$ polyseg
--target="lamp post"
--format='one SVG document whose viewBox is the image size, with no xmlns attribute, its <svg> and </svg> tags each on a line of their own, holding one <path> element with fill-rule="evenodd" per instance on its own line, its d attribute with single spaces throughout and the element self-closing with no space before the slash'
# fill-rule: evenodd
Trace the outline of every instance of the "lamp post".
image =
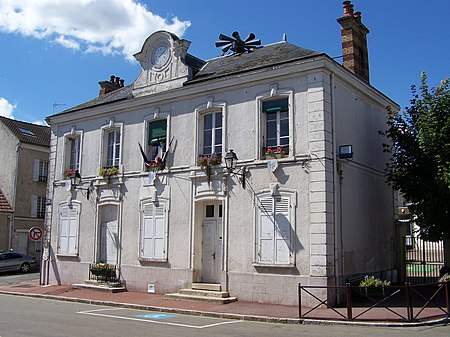
<svg viewBox="0 0 450 337">
<path fill-rule="evenodd" d="M 227 153 L 224 158 L 226 167 L 228 174 L 235 176 L 237 175 L 243 189 L 244 188 L 245 190 L 245 170 L 246 170 L 245 166 L 244 166 L 236 172 L 235 173 L 238 158 L 235 152 L 231 149 L 227 152 Z"/>
<path fill-rule="evenodd" d="M 70 178 L 71 184 L 71 188 L 80 190 L 85 191 L 86 191 L 87 195 L 86 193 L 87 200 L 89 200 L 90 192 L 90 188 L 85 188 L 79 187 L 80 181 L 81 183 L 81 176 L 77 170 Z M 90 185 L 91 187 L 92 183 L 92 181 Z"/>
</svg>

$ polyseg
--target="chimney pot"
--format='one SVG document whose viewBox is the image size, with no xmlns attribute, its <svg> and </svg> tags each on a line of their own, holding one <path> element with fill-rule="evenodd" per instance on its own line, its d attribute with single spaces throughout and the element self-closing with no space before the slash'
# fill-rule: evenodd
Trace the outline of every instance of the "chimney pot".
<svg viewBox="0 0 450 337">
<path fill-rule="evenodd" d="M 118 87 L 119 85 L 120 77 L 117 76 L 115 79 L 115 83 Z"/>
<path fill-rule="evenodd" d="M 354 5 L 350 2 L 352 1 L 344 1 L 343 4 L 344 12 L 344 16 L 353 16 L 353 9 Z"/>
<path fill-rule="evenodd" d="M 115 77 L 116 76 L 112 75 L 110 77 L 110 82 L 113 83 L 115 82 Z"/>
<path fill-rule="evenodd" d="M 120 79 L 120 87 L 124 87 L 124 79 Z"/>
</svg>

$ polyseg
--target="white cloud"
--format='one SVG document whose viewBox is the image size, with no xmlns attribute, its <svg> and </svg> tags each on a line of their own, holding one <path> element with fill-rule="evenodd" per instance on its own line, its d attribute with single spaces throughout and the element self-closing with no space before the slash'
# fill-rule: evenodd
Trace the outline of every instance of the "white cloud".
<svg viewBox="0 0 450 337">
<path fill-rule="evenodd" d="M 37 1 L 21 0 L 0 0 L 0 31 L 11 33 L 16 33 L 41 39 L 48 39 L 60 44 L 66 48 L 91 52 L 101 52 L 108 55 L 113 54 L 123 54 L 127 59 L 132 60 L 133 54 L 140 51 L 143 43 L 148 36 L 157 30 L 167 30 L 181 37 L 190 25 L 190 21 L 180 21 L 176 16 L 168 19 L 159 16 L 148 10 L 146 6 L 135 0 L 41 0 Z"/>
<path fill-rule="evenodd" d="M 0 97 L 0 116 L 6 117 L 9 118 L 14 119 L 13 114 L 14 110 L 16 107 L 16 105 L 13 105 L 10 103 L 4 98 Z"/>
</svg>

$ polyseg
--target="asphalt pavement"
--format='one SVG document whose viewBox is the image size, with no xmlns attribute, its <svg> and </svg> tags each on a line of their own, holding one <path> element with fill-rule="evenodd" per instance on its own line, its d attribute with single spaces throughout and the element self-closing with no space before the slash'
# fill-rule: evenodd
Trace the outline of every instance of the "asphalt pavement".
<svg viewBox="0 0 450 337">
<path fill-rule="evenodd" d="M 165 299 L 163 294 L 157 294 L 129 291 L 118 293 L 113 293 L 89 289 L 75 289 L 70 285 L 49 285 L 43 286 L 39 285 L 39 274 L 30 274 L 21 279 L 17 279 L 18 275 L 0 276 L 0 294 L 6 294 L 59 300 L 65 301 L 134 309 L 187 314 L 191 315 L 264 322 L 299 324 L 316 324 L 325 323 L 361 325 L 402 326 L 415 326 L 445 323 L 449 321 L 442 309 L 433 307 L 421 309 L 416 307 L 414 312 L 420 312 L 425 319 L 419 319 L 415 322 L 400 322 L 398 314 L 404 315 L 405 308 L 363 307 L 353 308 L 353 317 L 360 315 L 358 321 L 344 321 L 341 317 L 346 315 L 346 308 L 328 308 L 321 306 L 308 313 L 311 308 L 301 308 L 303 313 L 306 317 L 299 318 L 299 310 L 298 306 L 281 305 L 239 301 L 227 304 L 218 304 L 203 302 L 191 302 Z M 15 278 L 16 282 L 11 281 Z"/>
</svg>

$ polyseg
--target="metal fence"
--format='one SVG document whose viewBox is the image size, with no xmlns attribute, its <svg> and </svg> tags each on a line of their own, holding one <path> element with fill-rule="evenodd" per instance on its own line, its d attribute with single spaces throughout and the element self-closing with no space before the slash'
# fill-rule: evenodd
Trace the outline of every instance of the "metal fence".
<svg viewBox="0 0 450 337">
<path fill-rule="evenodd" d="M 380 321 L 417 322 L 437 318 L 450 317 L 450 286 L 448 282 L 417 285 L 409 284 L 385 287 L 372 287 L 366 288 L 352 285 L 348 283 L 344 286 L 306 286 L 298 285 L 299 309 L 299 318 L 306 319 L 338 320 L 355 321 Z M 303 301 L 305 296 L 309 296 L 308 303 L 312 301 L 317 304 L 313 307 L 305 308 Z M 339 297 L 343 297 L 345 305 L 335 305 Z M 327 294 L 324 299 L 323 293 Z"/>
<path fill-rule="evenodd" d="M 416 284 L 420 284 L 437 281 L 440 275 L 440 270 L 444 264 L 444 252 L 443 241 L 432 242 L 423 240 L 418 237 L 407 236 L 405 239 L 405 258 L 406 280 L 408 282 Z"/>
</svg>

